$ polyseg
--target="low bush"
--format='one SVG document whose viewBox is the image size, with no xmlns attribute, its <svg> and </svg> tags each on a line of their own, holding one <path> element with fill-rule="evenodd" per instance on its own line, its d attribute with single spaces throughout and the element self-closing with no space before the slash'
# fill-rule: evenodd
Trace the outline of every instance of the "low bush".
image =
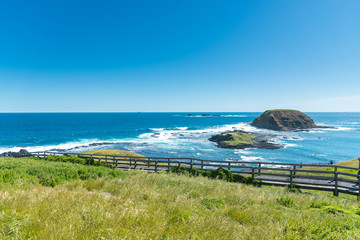
<svg viewBox="0 0 360 240">
<path fill-rule="evenodd" d="M 168 170 L 172 173 L 185 174 L 192 176 L 202 176 L 214 179 L 219 179 L 224 180 L 230 182 L 235 182 L 249 184 L 259 187 L 261 186 L 261 181 L 255 178 L 242 176 L 243 175 L 231 173 L 233 172 L 232 171 L 222 168 L 215 169 L 211 170 L 203 170 L 195 168 L 185 167 L 173 167 Z"/>
<path fill-rule="evenodd" d="M 301 193 L 301 190 L 295 185 L 292 184 L 287 186 L 287 191 L 290 192 L 294 192 L 292 193 L 298 192 L 296 193 Z"/>
<path fill-rule="evenodd" d="M 329 205 L 329 203 L 322 201 L 319 202 L 315 201 L 311 203 L 310 208 L 320 208 L 325 207 Z"/>
<path fill-rule="evenodd" d="M 292 207 L 294 205 L 294 201 L 290 198 L 288 197 L 280 197 L 282 198 L 278 198 L 277 201 L 279 204 L 285 207 Z"/>
<path fill-rule="evenodd" d="M 321 209 L 326 212 L 328 213 L 337 214 L 348 214 L 350 213 L 346 210 L 339 207 L 333 206 L 324 206 L 326 207 L 322 207 Z"/>
</svg>

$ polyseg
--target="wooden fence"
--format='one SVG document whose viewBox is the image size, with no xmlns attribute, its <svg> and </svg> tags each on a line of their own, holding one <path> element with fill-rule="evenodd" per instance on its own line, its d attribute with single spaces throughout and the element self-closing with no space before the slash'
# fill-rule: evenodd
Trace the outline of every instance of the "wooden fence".
<svg viewBox="0 0 360 240">
<path fill-rule="evenodd" d="M 358 169 L 349 167 L 334 165 L 305 164 L 267 162 L 255 162 L 233 161 L 207 160 L 191 158 L 132 157 L 106 155 L 82 154 L 47 152 L 32 152 L 32 156 L 43 157 L 67 154 L 84 158 L 92 159 L 99 162 L 105 162 L 112 165 L 116 168 L 124 169 L 128 170 L 133 169 L 138 169 L 153 172 L 165 171 L 172 167 L 185 167 L 196 168 L 204 170 L 209 170 L 218 168 L 222 168 L 230 170 L 234 173 L 240 174 L 261 180 L 263 185 L 269 185 L 282 186 L 293 185 L 299 188 L 326 191 L 332 191 L 334 196 L 338 196 L 340 192 L 343 193 L 357 196 L 358 200 L 360 199 L 360 181 L 357 173 Z M 308 167 L 316 167 L 311 169 Z"/>
</svg>

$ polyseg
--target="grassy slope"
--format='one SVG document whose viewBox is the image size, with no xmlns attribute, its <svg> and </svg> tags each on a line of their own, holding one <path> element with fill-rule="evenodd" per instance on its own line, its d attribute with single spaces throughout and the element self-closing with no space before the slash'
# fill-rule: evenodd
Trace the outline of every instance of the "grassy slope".
<svg viewBox="0 0 360 240">
<path fill-rule="evenodd" d="M 200 177 L 195 178 L 182 175 L 161 173 L 157 174 L 149 174 L 142 172 L 131 172 L 122 182 L 106 178 L 68 181 L 53 188 L 36 185 L 29 185 L 25 188 L 17 185 L 18 179 L 10 186 L 0 191 L 0 239 L 7 239 L 79 239 L 118 239 L 122 238 L 133 239 L 282 239 L 356 239 L 360 237 L 360 217 L 358 213 L 358 203 L 349 199 L 330 197 L 314 194 L 289 193 L 284 188 L 274 187 L 257 188 L 247 185 L 232 183 Z M 15 162 L 28 160 L 10 159 Z M 0 159 L 1 162 L 9 160 Z"/>
<path fill-rule="evenodd" d="M 323 176 L 332 177 L 334 173 L 330 173 L 334 171 L 334 168 L 329 166 L 330 167 L 315 167 L 317 166 L 305 167 L 298 169 L 301 170 L 311 170 L 328 171 L 330 172 L 328 173 L 318 173 L 299 172 L 296 174 L 301 175 L 312 175 Z M 358 168 L 358 161 L 357 159 L 353 159 L 335 164 L 334 165 Z M 358 172 L 357 170 L 347 169 L 343 169 L 339 168 L 338 171 L 341 172 L 349 173 L 353 174 L 357 174 Z M 287 171 L 271 170 L 267 170 L 270 172 L 284 174 L 289 174 L 289 172 Z M 355 177 L 339 174 L 339 177 L 344 178 L 349 178 L 355 180 L 357 179 Z"/>
<path fill-rule="evenodd" d="M 83 152 L 81 153 L 87 154 L 104 155 L 122 156 L 131 157 L 144 157 L 143 155 L 128 151 L 120 150 L 92 150 L 90 151 Z"/>
<path fill-rule="evenodd" d="M 121 171 L 110 169 L 106 167 L 87 166 L 79 164 L 75 164 L 67 162 L 57 162 L 45 161 L 40 159 L 24 158 L 0 158 L 0 189 L 3 189 L 7 187 L 15 187 L 19 188 L 33 184 L 38 185 L 53 186 L 61 184 L 67 181 L 79 179 L 99 178 L 103 177 L 118 178 L 124 177 L 124 173 Z"/>
<path fill-rule="evenodd" d="M 357 158 L 355 159 L 346 161 L 338 163 L 336 165 L 349 167 L 358 168 L 358 162 Z"/>
<path fill-rule="evenodd" d="M 358 160 L 356 159 L 352 159 L 354 160 L 350 160 L 342 162 L 336 164 L 334 165 L 343 166 L 357 168 L 358 168 Z M 305 170 L 315 170 L 330 171 L 334 171 L 334 168 L 332 167 L 327 168 L 311 167 L 305 167 L 300 169 Z M 357 170 L 345 169 L 338 169 L 338 171 L 343 172 L 355 174 L 357 174 L 358 171 Z M 345 176 L 341 175 L 341 177 L 354 179 L 354 177 Z M 303 174 L 310 175 L 313 173 L 300 173 Z M 329 176 L 328 174 L 325 176 Z M 315 174 L 318 175 L 320 174 Z"/>
</svg>

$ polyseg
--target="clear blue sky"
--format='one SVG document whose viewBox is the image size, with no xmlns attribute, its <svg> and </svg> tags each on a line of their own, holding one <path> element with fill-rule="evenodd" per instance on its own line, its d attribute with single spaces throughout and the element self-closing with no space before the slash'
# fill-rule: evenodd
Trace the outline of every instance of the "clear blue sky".
<svg viewBox="0 0 360 240">
<path fill-rule="evenodd" d="M 213 1 L 209 0 L 157 1 L 113 1 L 45 0 L 41 1 L 13 0 L 0 2 L 0 112 L 87 112 L 188 111 L 261 111 L 274 108 L 292 108 L 304 111 L 360 111 L 360 0 L 281 0 Z"/>
</svg>

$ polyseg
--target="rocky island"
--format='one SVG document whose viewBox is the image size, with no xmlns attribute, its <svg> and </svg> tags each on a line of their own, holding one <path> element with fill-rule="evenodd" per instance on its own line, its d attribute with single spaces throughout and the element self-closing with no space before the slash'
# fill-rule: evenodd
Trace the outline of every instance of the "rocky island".
<svg viewBox="0 0 360 240">
<path fill-rule="evenodd" d="M 267 135 L 261 135 L 244 131 L 238 130 L 234 130 L 236 131 L 231 131 L 215 135 L 209 138 L 209 141 L 216 142 L 218 147 L 222 148 L 237 149 L 251 148 L 268 149 L 278 149 L 283 147 L 282 145 L 273 143 L 270 142 L 271 136 Z"/>
<path fill-rule="evenodd" d="M 301 130 L 313 128 L 317 128 L 314 122 L 310 117 L 303 113 L 299 111 L 295 110 L 268 110 L 258 117 L 251 124 L 256 127 L 269 129 L 277 131 L 286 131 Z"/>
</svg>

